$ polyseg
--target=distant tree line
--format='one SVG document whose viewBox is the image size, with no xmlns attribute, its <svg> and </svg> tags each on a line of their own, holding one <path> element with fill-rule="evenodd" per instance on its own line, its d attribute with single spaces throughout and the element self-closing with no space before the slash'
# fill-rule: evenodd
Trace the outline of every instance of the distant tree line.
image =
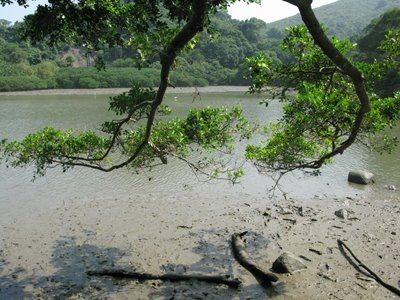
<svg viewBox="0 0 400 300">
<path fill-rule="evenodd" d="M 130 87 L 133 81 L 144 87 L 150 87 L 157 86 L 159 82 L 159 71 L 160 65 L 157 56 L 153 60 L 137 67 L 135 57 L 141 55 L 131 48 L 117 48 L 109 49 L 105 48 L 94 55 L 85 53 L 77 47 L 66 45 L 50 48 L 44 44 L 32 44 L 19 38 L 18 32 L 23 23 L 12 24 L 5 20 L 0 20 L 0 91 L 26 90 L 64 88 L 99 88 Z M 196 45 L 189 53 L 183 53 L 179 59 L 177 65 L 171 75 L 171 84 L 178 86 L 237 85 L 246 85 L 250 83 L 244 76 L 246 72 L 245 58 L 263 52 L 272 60 L 278 62 L 290 62 L 293 58 L 279 48 L 279 43 L 284 35 L 281 31 L 255 18 L 244 21 L 233 20 L 226 12 L 220 11 L 213 19 L 214 28 L 209 34 L 201 36 Z M 359 45 L 358 50 L 354 55 L 366 61 L 370 61 L 374 59 L 383 59 L 378 46 L 390 30 L 399 30 L 400 8 L 388 11 L 369 25 L 357 38 L 353 38 Z M 399 87 L 399 75 L 396 69 L 388 72 L 379 84 L 383 95 L 391 92 L 395 87 Z M 97 57 L 101 57 L 106 66 L 106 70 L 99 70 L 91 66 L 95 63 Z"/>
</svg>

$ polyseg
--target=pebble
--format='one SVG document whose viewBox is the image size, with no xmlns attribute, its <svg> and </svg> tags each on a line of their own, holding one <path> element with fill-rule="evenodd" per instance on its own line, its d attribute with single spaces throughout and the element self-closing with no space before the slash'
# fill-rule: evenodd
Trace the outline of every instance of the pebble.
<svg viewBox="0 0 400 300">
<path fill-rule="evenodd" d="M 385 185 L 385 188 L 390 191 L 396 191 L 396 187 L 393 185 Z"/>
<path fill-rule="evenodd" d="M 335 215 L 340 218 L 345 219 L 349 218 L 348 217 L 348 211 L 345 209 L 340 209 L 336 211 L 335 210 Z"/>
<path fill-rule="evenodd" d="M 289 252 L 285 252 L 277 258 L 274 262 L 272 267 L 275 272 L 280 273 L 291 273 L 302 270 L 307 268 L 305 264 L 300 260 L 300 258 Z"/>
</svg>

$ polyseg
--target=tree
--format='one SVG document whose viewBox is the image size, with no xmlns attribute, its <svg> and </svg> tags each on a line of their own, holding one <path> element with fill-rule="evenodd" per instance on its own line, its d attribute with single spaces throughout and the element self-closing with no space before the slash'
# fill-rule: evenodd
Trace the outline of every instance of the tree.
<svg viewBox="0 0 400 300">
<path fill-rule="evenodd" d="M 241 29 L 243 33 L 250 42 L 255 43 L 259 41 L 261 39 L 260 34 L 260 30 L 266 31 L 266 23 L 260 20 L 255 18 L 251 18 L 250 20 L 246 20 L 239 24 L 239 28 Z"/>
<path fill-rule="evenodd" d="M 335 155 L 344 151 L 352 142 L 356 135 L 359 142 L 369 145 L 372 137 L 377 136 L 383 139 L 374 139 L 373 148 L 382 151 L 390 151 L 397 143 L 397 138 L 389 135 L 385 130 L 389 127 L 394 126 L 399 117 L 400 109 L 400 93 L 396 93 L 393 97 L 381 98 L 374 93 L 376 82 L 387 67 L 381 63 L 372 64 L 361 62 L 354 62 L 363 73 L 363 77 L 366 79 L 365 90 L 370 102 L 370 111 L 361 118 L 362 111 L 356 101 L 355 94 L 355 87 L 349 84 L 346 73 L 325 56 L 319 48 L 315 48 L 313 41 L 305 26 L 299 25 L 287 29 L 288 34 L 281 44 L 282 49 L 292 54 L 294 58 L 294 62 L 283 64 L 276 64 L 264 54 L 260 54 L 248 59 L 249 74 L 253 79 L 252 92 L 268 91 L 272 98 L 279 97 L 283 104 L 283 117 L 279 122 L 270 124 L 266 129 L 269 136 L 267 141 L 258 145 L 247 145 L 246 156 L 255 162 L 258 167 L 286 172 L 301 168 L 317 169 Z M 355 45 L 346 40 L 338 40 L 333 37 L 332 43 L 342 54 L 349 53 Z M 277 89 L 270 86 L 270 82 L 279 82 L 288 89 Z M 295 95 L 288 88 L 296 89 Z M 363 119 L 358 123 L 353 122 L 359 118 Z"/>
<path fill-rule="evenodd" d="M 22 62 L 26 61 L 27 57 L 27 55 L 17 44 L 11 43 L 6 43 L 1 46 L 2 55 L 1 56 L 4 61 L 14 64 L 22 63 Z"/>
<path fill-rule="evenodd" d="M 129 92 L 112 98 L 109 107 L 123 118 L 103 123 L 102 129 L 108 138 L 90 131 L 77 133 L 70 131 L 62 132 L 49 127 L 28 136 L 20 142 L 8 142 L 3 140 L 1 144 L 2 157 L 14 166 L 35 165 L 37 174 L 43 175 L 48 167 L 60 165 L 64 170 L 74 166 L 84 166 L 107 172 L 123 167 L 143 168 L 151 165 L 156 159 L 166 164 L 168 156 L 175 156 L 185 161 L 197 171 L 201 167 L 186 160 L 190 144 L 194 143 L 210 150 L 221 148 L 230 151 L 236 133 L 247 139 L 252 129 L 237 107 L 230 111 L 224 108 L 192 110 L 185 120 L 157 121 L 156 116 L 168 85 L 170 72 L 179 53 L 192 49 L 200 33 L 210 25 L 211 16 L 234 1 L 181 0 L 145 1 L 124 2 L 117 0 L 87 1 L 77 1 L 59 0 L 38 8 L 35 14 L 25 19 L 24 36 L 33 40 L 45 40 L 50 44 L 72 42 L 82 44 L 91 52 L 107 47 L 130 45 L 135 49 L 139 63 L 159 54 L 161 64 L 160 83 L 157 91 L 134 86 Z M 307 36 L 305 26 L 295 29 L 285 44 L 301 62 L 304 53 L 306 59 L 297 68 L 293 64 L 286 69 L 277 68 L 286 79 L 285 86 L 296 88 L 299 92 L 281 124 L 283 130 L 277 130 L 279 137 L 265 147 L 249 147 L 247 151 L 248 158 L 264 163 L 274 170 L 288 171 L 298 168 L 310 168 L 317 169 L 334 156 L 343 153 L 356 139 L 365 124 L 374 118 L 376 114 L 370 115 L 371 103 L 361 66 L 357 66 L 344 56 L 347 44 L 328 38 L 315 16 L 311 7 L 312 0 L 284 0 L 298 8 L 308 31 Z M 261 90 L 271 77 L 269 62 L 261 59 L 252 65 L 255 89 Z M 398 97 L 392 100 L 393 105 L 378 107 L 378 111 L 396 107 L 391 118 L 382 119 L 380 126 L 384 127 L 398 116 Z M 146 125 L 129 131 L 126 125 L 146 118 Z M 301 131 L 300 125 L 310 127 L 316 124 L 323 125 L 321 130 L 313 132 Z M 110 156 L 117 152 L 123 155 L 121 160 L 109 164 Z M 310 120 L 306 113 L 314 104 L 315 120 Z M 228 170 L 228 176 L 235 178 L 243 173 L 240 169 L 233 172 Z M 273 145 L 275 154 L 266 159 L 263 155 Z M 298 113 L 303 113 L 307 122 L 303 124 L 296 119 Z M 320 102 L 323 98 L 329 100 L 333 96 L 332 103 Z M 97 64 L 102 67 L 102 58 L 97 56 Z M 309 49 L 314 42 L 320 50 Z M 18 0 L 19 5 L 25 5 L 28 1 Z M 1 0 L 1 4 L 8 4 L 11 0 Z M 339 110 L 340 114 L 332 113 L 331 109 Z M 317 109 L 319 105 L 326 105 L 325 109 Z M 332 134 L 332 128 L 344 125 L 336 130 Z M 331 120 L 334 125 L 326 127 Z M 316 102 L 308 105 L 310 99 Z M 344 98 L 341 93 L 344 89 Z"/>
<path fill-rule="evenodd" d="M 0 19 L 0 36 L 6 36 L 8 32 L 8 28 L 11 24 L 11 22 L 3 19 Z"/>
</svg>

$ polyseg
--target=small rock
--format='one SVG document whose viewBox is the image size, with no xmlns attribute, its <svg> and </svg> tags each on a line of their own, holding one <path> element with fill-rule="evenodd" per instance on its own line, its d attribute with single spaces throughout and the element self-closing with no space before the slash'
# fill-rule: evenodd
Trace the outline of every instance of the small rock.
<svg viewBox="0 0 400 300">
<path fill-rule="evenodd" d="M 271 214 L 269 212 L 265 212 L 261 214 L 266 217 L 271 217 Z"/>
<path fill-rule="evenodd" d="M 301 261 L 299 257 L 296 256 L 290 252 L 285 252 L 279 256 L 274 262 L 272 267 L 275 272 L 280 273 L 291 273 L 302 270 L 307 268 L 305 264 Z"/>
<path fill-rule="evenodd" d="M 347 199 L 343 201 L 343 205 L 346 206 L 350 206 L 350 204 L 349 199 L 348 201 Z"/>
<path fill-rule="evenodd" d="M 345 209 L 340 209 L 336 211 L 335 210 L 335 215 L 340 218 L 345 219 L 349 218 L 348 217 L 348 211 Z"/>
<path fill-rule="evenodd" d="M 303 207 L 299 207 L 297 208 L 298 210 L 298 214 L 303 217 L 305 216 L 305 211 Z"/>
<path fill-rule="evenodd" d="M 393 185 L 385 185 L 385 188 L 390 191 L 396 191 L 396 187 Z"/>
<path fill-rule="evenodd" d="M 353 183 L 362 184 L 368 184 L 375 181 L 373 181 L 374 174 L 370 172 L 366 171 L 350 171 L 348 175 L 348 181 Z"/>
</svg>

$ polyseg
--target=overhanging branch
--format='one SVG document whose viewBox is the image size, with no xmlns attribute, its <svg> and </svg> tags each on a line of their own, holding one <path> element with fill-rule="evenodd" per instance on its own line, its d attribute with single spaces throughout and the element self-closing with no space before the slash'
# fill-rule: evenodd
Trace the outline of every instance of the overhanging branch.
<svg viewBox="0 0 400 300">
<path fill-rule="evenodd" d="M 351 131 L 347 139 L 338 147 L 329 153 L 317 160 L 306 164 L 301 167 L 306 168 L 319 168 L 327 160 L 338 154 L 342 154 L 348 147 L 354 143 L 361 128 L 364 117 L 370 110 L 370 100 L 365 87 L 363 74 L 338 50 L 324 32 L 315 15 L 311 7 L 312 0 L 282 0 L 298 7 L 303 21 L 308 29 L 315 42 L 321 49 L 326 56 L 330 58 L 335 65 L 347 75 L 351 78 L 354 87 L 358 98 L 360 102 L 360 106 Z"/>
</svg>

